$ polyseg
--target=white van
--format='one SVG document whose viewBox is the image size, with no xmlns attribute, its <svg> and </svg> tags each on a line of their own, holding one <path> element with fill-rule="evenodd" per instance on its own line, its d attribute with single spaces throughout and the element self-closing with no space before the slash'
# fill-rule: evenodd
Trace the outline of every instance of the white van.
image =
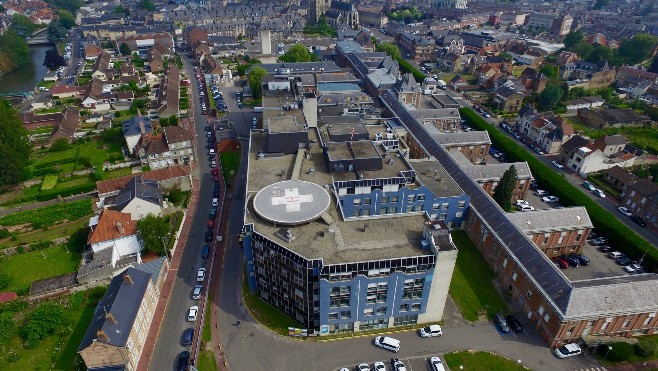
<svg viewBox="0 0 658 371">
<path fill-rule="evenodd" d="M 263 111 L 263 107 L 254 107 L 254 113 L 262 113 Z"/>
<path fill-rule="evenodd" d="M 379 336 L 375 338 L 374 342 L 376 346 L 396 353 L 400 350 L 400 341 L 396 339 L 390 337 L 384 336 Z"/>
</svg>

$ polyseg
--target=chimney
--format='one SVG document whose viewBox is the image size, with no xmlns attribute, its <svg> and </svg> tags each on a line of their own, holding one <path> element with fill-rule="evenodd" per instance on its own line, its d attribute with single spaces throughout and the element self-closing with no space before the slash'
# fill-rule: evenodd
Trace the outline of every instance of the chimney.
<svg viewBox="0 0 658 371">
<path fill-rule="evenodd" d="M 107 312 L 105 315 L 105 319 L 109 322 L 116 325 L 117 321 L 111 312 Z"/>
<path fill-rule="evenodd" d="M 131 285 L 134 283 L 130 275 L 126 273 L 126 274 L 123 275 L 123 281 L 128 284 Z"/>
<path fill-rule="evenodd" d="M 116 223 L 116 227 L 120 235 L 120 236 L 124 236 L 125 231 L 123 225 L 122 226 L 121 222 L 117 221 Z"/>
<path fill-rule="evenodd" d="M 107 343 L 109 342 L 109 338 L 107 334 L 102 330 L 98 330 L 100 331 L 97 331 L 97 337 L 99 341 Z"/>
</svg>

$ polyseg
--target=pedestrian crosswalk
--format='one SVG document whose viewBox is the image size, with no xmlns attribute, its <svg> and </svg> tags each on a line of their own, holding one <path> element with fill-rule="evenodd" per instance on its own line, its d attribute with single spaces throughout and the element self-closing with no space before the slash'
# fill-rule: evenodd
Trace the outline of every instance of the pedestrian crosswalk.
<svg viewBox="0 0 658 371">
<path fill-rule="evenodd" d="M 606 368 L 604 367 L 594 367 L 592 368 L 585 368 L 574 370 L 575 371 L 606 371 Z"/>
<path fill-rule="evenodd" d="M 462 100 L 465 98 L 462 96 L 454 96 L 452 97 L 456 100 Z"/>
</svg>

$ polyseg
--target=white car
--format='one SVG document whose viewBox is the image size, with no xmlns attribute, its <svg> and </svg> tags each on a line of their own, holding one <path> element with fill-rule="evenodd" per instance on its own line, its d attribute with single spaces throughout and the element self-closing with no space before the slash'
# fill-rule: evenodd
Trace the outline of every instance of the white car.
<svg viewBox="0 0 658 371">
<path fill-rule="evenodd" d="M 627 217 L 631 217 L 633 215 L 631 211 L 627 208 L 623 206 L 621 206 L 616 209 L 621 213 L 621 214 Z"/>
<path fill-rule="evenodd" d="M 384 363 L 385 362 L 378 361 L 380 362 L 375 362 L 373 366 L 373 370 L 376 371 L 386 371 L 386 367 Z"/>
<path fill-rule="evenodd" d="M 546 191 L 541 189 L 537 189 L 535 192 L 536 195 L 541 197 L 542 196 L 546 195 L 549 193 Z"/>
<path fill-rule="evenodd" d="M 197 274 L 196 281 L 199 282 L 204 282 L 206 273 L 206 269 L 204 268 L 199 268 Z"/>
<path fill-rule="evenodd" d="M 405 365 L 400 361 L 399 360 L 395 360 L 393 363 L 393 371 L 407 371 L 407 369 Z"/>
<path fill-rule="evenodd" d="M 442 362 L 440 358 L 436 356 L 432 356 L 434 357 L 431 357 L 429 362 L 432 371 L 445 371 L 445 369 Z"/>
<path fill-rule="evenodd" d="M 552 161 L 551 164 L 558 169 L 562 169 L 564 166 L 558 162 L 556 161 Z"/>
<path fill-rule="evenodd" d="M 530 206 L 528 202 L 529 201 L 523 200 L 516 200 L 515 203 L 516 207 L 517 206 L 527 205 Z"/>
<path fill-rule="evenodd" d="M 522 212 L 533 211 L 536 209 L 533 206 L 529 205 L 517 205 L 518 210 Z"/>
<path fill-rule="evenodd" d="M 214 207 L 218 207 L 218 198 L 213 198 L 212 201 L 211 206 Z"/>
<path fill-rule="evenodd" d="M 597 197 L 601 198 L 605 198 L 605 193 L 600 189 L 595 189 L 592 191 Z"/>
<path fill-rule="evenodd" d="M 192 295 L 192 299 L 195 300 L 196 300 L 200 299 L 203 286 L 201 285 L 195 285 L 193 289 Z"/>
<path fill-rule="evenodd" d="M 191 322 L 195 322 L 197 319 L 198 312 L 199 308 L 198 306 L 192 306 L 189 310 L 187 318 L 187 321 Z"/>
<path fill-rule="evenodd" d="M 424 338 L 431 337 L 442 336 L 442 330 L 440 325 L 432 325 L 421 328 L 419 331 L 420 336 Z"/>
<path fill-rule="evenodd" d="M 356 371 L 370 371 L 370 369 L 369 365 L 365 363 L 361 363 L 356 367 Z"/>
<path fill-rule="evenodd" d="M 629 273 L 640 273 L 644 272 L 644 269 L 640 264 L 636 263 L 632 263 L 623 267 L 624 270 Z"/>
<path fill-rule="evenodd" d="M 583 187 L 590 191 L 593 191 L 597 189 L 588 181 L 584 181 L 582 184 Z"/>
<path fill-rule="evenodd" d="M 546 197 L 542 197 L 542 201 L 546 202 L 547 203 L 552 203 L 559 202 L 559 198 L 555 196 L 544 196 Z"/>
<path fill-rule="evenodd" d="M 571 343 L 573 344 L 567 344 L 563 346 L 559 347 L 554 350 L 555 353 L 558 358 L 565 358 L 578 355 L 581 354 L 581 348 L 576 344 Z"/>
</svg>

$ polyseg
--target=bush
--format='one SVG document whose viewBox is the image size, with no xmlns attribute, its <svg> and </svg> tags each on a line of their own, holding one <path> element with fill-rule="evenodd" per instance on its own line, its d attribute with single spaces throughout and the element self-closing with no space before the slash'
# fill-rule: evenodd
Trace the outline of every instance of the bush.
<svg viewBox="0 0 658 371">
<path fill-rule="evenodd" d="M 459 112 L 463 118 L 476 128 L 487 131 L 494 146 L 505 153 L 508 158 L 513 161 L 526 161 L 529 166 L 534 177 L 552 194 L 559 197 L 564 206 L 585 206 L 594 226 L 605 233 L 613 245 L 630 257 L 637 260 L 645 254 L 644 264 L 648 271 L 658 271 L 658 251 L 648 242 L 620 221 L 613 215 L 566 180 L 562 175 L 557 173 L 550 167 L 536 158 L 524 148 L 489 124 L 468 108 L 460 108 Z"/>
<path fill-rule="evenodd" d="M 61 138 L 54 141 L 49 150 L 51 152 L 56 152 L 65 150 L 70 148 L 71 146 L 65 138 Z"/>
<path fill-rule="evenodd" d="M 61 189 L 54 189 L 46 191 L 42 191 L 38 197 L 39 201 L 45 201 L 57 198 L 58 196 L 65 197 L 81 193 L 85 193 L 95 190 L 96 184 L 92 182 L 87 183 Z"/>
<path fill-rule="evenodd" d="M 48 302 L 39 306 L 28 315 L 24 324 L 20 329 L 20 335 L 27 343 L 27 347 L 34 347 L 38 341 L 53 333 L 57 330 L 64 326 L 65 322 L 64 310 L 59 304 Z"/>
<path fill-rule="evenodd" d="M 635 352 L 638 356 L 645 357 L 654 357 L 656 353 L 658 346 L 653 340 L 644 338 L 640 338 L 637 344 L 635 344 Z"/>
<path fill-rule="evenodd" d="M 0 290 L 3 290 L 7 288 L 11 284 L 12 280 L 12 276 L 6 273 L 2 272 L 0 274 Z M 1 335 L 1 330 L 0 333 Z"/>
<path fill-rule="evenodd" d="M 171 190 L 168 196 L 170 202 L 177 204 L 181 202 L 183 198 L 183 194 L 181 190 L 177 188 Z"/>
<path fill-rule="evenodd" d="M 607 345 L 601 346 L 598 349 L 599 354 L 606 357 L 606 361 L 607 360 L 614 362 L 623 362 L 628 360 L 632 356 L 634 352 L 634 348 L 632 344 L 622 342 L 618 342 Z M 612 347 L 612 350 L 608 350 L 608 346 Z"/>
<path fill-rule="evenodd" d="M 4 228 L 0 228 L 0 239 L 3 239 L 11 236 L 11 234 L 8 230 Z"/>
</svg>

